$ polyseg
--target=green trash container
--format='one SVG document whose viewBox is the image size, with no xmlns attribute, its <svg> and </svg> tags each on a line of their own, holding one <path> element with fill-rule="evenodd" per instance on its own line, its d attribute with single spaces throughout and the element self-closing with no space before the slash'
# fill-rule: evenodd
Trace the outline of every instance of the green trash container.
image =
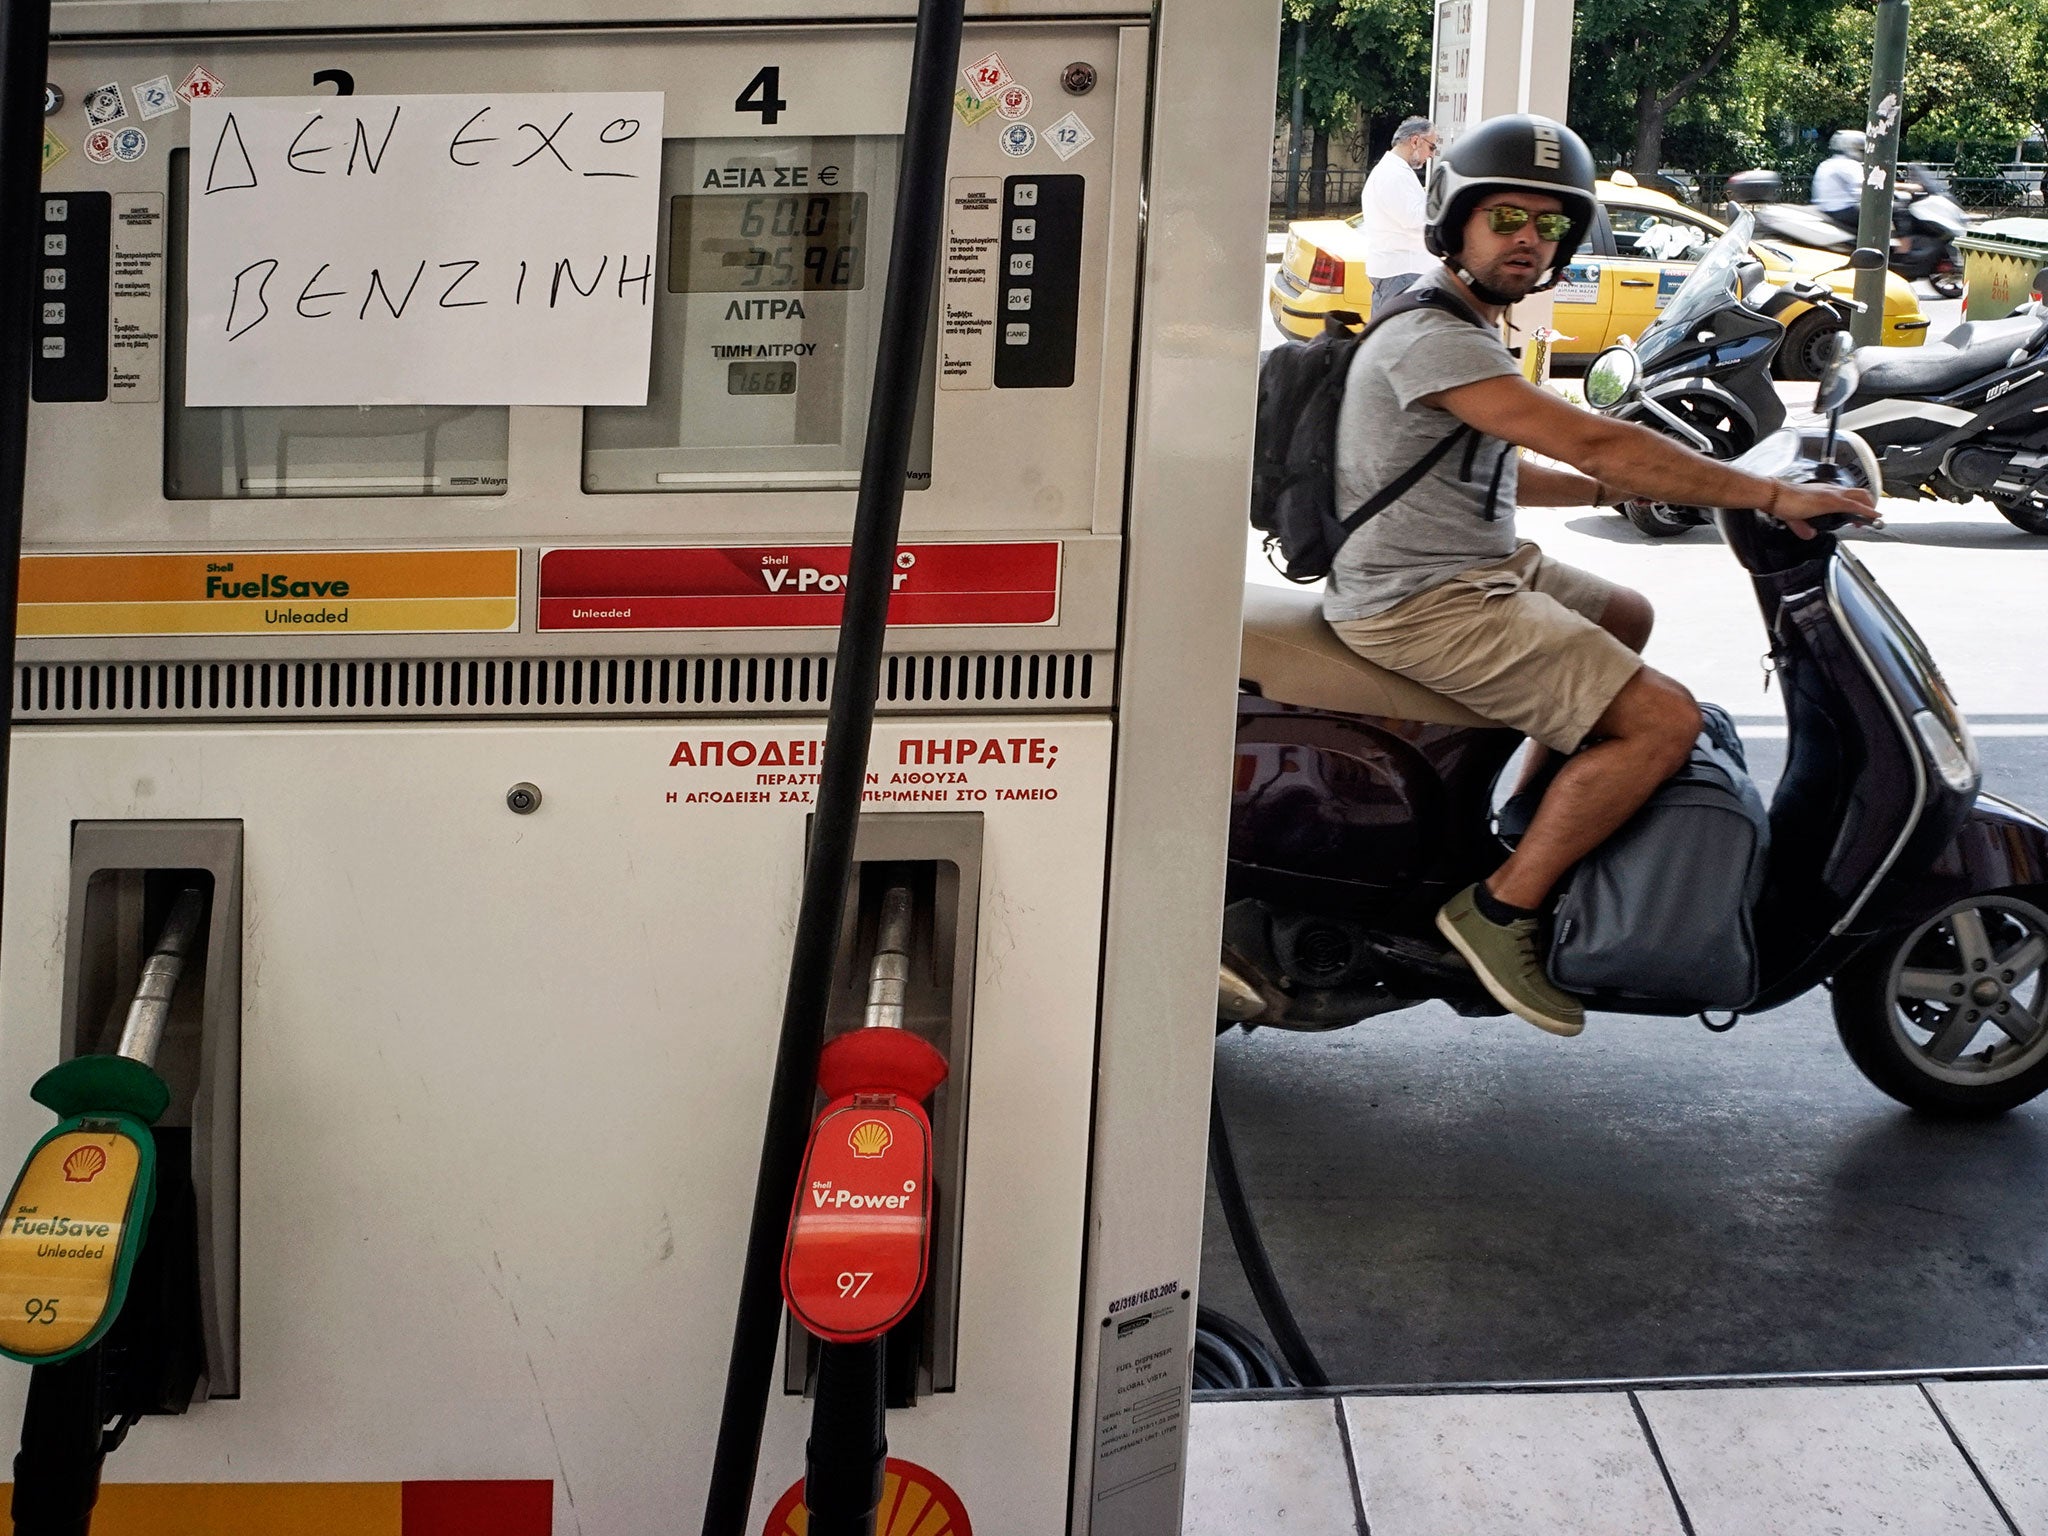
<svg viewBox="0 0 2048 1536">
<path fill-rule="evenodd" d="M 2048 265 L 2048 218 L 2013 217 L 1993 220 L 1974 226 L 1955 241 L 1964 261 L 1965 299 L 1964 319 L 1971 320 L 2006 318 L 2015 306 L 2029 301 L 2037 272 Z"/>
</svg>

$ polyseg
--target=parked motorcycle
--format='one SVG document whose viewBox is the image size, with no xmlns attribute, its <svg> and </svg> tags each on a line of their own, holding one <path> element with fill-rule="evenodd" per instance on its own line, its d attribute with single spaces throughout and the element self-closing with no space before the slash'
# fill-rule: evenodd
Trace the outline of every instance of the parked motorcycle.
<svg viewBox="0 0 2048 1536">
<path fill-rule="evenodd" d="M 2048 537 L 2048 314 L 2030 305 L 2008 319 L 1963 323 L 1941 340 L 1916 349 L 1866 348 L 1857 353 L 1856 387 L 1844 420 L 1877 454 L 1884 496 L 1916 500 L 1932 498 L 1964 502 L 1982 494 L 2014 527 Z M 1714 458 L 1733 458 L 1783 419 L 1770 378 L 1768 287 L 1742 260 L 1747 243 L 1744 221 L 1738 217 L 1639 341 L 1599 353 L 1585 375 L 1585 399 L 1597 410 L 1659 430 Z M 1619 510 L 1650 537 L 1670 537 L 1713 519 L 1705 508 L 1631 499 Z M 1877 252 L 1851 257 L 1876 263 Z"/>
<path fill-rule="evenodd" d="M 1925 164 L 1901 163 L 1894 189 L 1893 236 L 1888 261 L 1891 270 L 1910 282 L 1926 278 L 1940 297 L 1954 299 L 1963 293 L 1962 259 L 1955 242 L 1969 227 L 1969 219 L 1957 203 L 1946 179 Z M 1729 178 L 1726 190 L 1735 205 L 1753 212 L 1765 237 L 1846 255 L 1855 245 L 1855 233 L 1812 206 L 1782 204 L 1775 201 L 1782 181 L 1775 172 L 1749 172 Z"/>
<path fill-rule="evenodd" d="M 1841 1041 L 1870 1082 L 1906 1105 L 1951 1116 L 2002 1113 L 2048 1088 L 2048 823 L 1986 793 L 1967 726 L 1922 642 L 1863 565 L 1827 531 L 1807 541 L 1759 512 L 1726 509 L 1715 514 L 1729 549 L 1750 573 L 1787 702 L 1788 757 L 1770 809 L 1771 851 L 1754 923 L 1761 943 L 1760 987 L 1740 1011 L 1758 1014 L 1828 983 Z M 1492 816 L 1497 783 L 1523 738 L 1351 653 L 1323 621 L 1315 593 L 1256 586 L 1247 589 L 1219 1003 L 1221 1018 L 1254 1027 L 1325 1030 L 1436 999 L 1472 1017 L 1502 1012 L 1432 926 L 1439 905 L 1501 863 L 1507 848 Z M 1791 480 L 1872 484 L 1873 458 L 1853 433 L 1814 428 L 1776 432 L 1744 458 L 1745 467 Z M 1822 399 L 1836 410 L 1855 389 L 1854 364 L 1831 369 Z M 1700 1005 L 1681 998 L 1656 1011 L 1631 1001 L 1627 1011 L 1688 1015 Z M 1615 1009 L 1617 1000 L 1593 995 L 1589 1009 Z"/>
<path fill-rule="evenodd" d="M 1766 282 L 1763 265 L 1748 256 L 1755 221 L 1741 211 L 1634 345 L 1605 350 L 1589 369 L 1583 386 L 1587 403 L 1604 414 L 1639 423 L 1718 459 L 1734 459 L 1783 425 L 1786 410 L 1772 378 L 1772 363 L 1787 334 L 1780 317 L 1793 303 L 1804 302 L 1823 312 L 1838 300 L 1825 287 L 1798 279 L 1781 287 Z M 1633 498 L 1619 508 L 1640 531 L 1653 538 L 1671 537 L 1711 520 L 1708 509 Z"/>
<path fill-rule="evenodd" d="M 2034 535 L 2048 535 L 2048 348 L 2048 316 L 2022 312 L 2008 319 L 1962 323 L 1940 342 L 1907 353 L 1870 347 L 1857 352 L 1861 373 L 1842 420 L 1876 452 L 1885 495 L 1913 500 L 1933 498 L 1963 502 L 1984 495 L 2011 524 Z"/>
</svg>

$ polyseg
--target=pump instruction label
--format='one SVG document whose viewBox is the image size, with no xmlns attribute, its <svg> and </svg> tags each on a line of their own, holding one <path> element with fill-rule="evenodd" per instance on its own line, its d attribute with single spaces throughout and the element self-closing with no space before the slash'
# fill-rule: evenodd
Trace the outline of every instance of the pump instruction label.
<svg viewBox="0 0 2048 1536">
<path fill-rule="evenodd" d="M 160 399 L 163 359 L 164 271 L 164 197 L 159 193 L 116 194 L 112 201 L 108 399 L 152 404 Z"/>
<path fill-rule="evenodd" d="M 939 384 L 942 389 L 988 389 L 994 386 L 995 329 L 997 321 L 998 273 L 1003 221 L 1003 187 L 1000 178 L 953 178 L 948 186 L 948 215 L 943 265 Z"/>
<path fill-rule="evenodd" d="M 519 550 L 371 551 L 228 551 L 188 554 L 26 556 L 20 561 L 20 635 L 41 637 L 163 636 L 168 635 L 499 632 L 517 630 L 519 619 Z"/>
<path fill-rule="evenodd" d="M 846 545 L 619 549 L 563 548 L 543 551 L 540 568 L 539 630 L 663 630 L 825 627 L 839 624 L 850 551 Z M 1061 547 L 1058 541 L 903 545 L 897 549 L 889 621 L 893 626 L 1045 625 L 1057 622 Z"/>
</svg>

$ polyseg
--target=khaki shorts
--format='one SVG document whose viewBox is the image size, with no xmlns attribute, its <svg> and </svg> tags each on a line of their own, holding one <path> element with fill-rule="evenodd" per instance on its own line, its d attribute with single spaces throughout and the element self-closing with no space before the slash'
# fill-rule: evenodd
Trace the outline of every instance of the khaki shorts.
<svg viewBox="0 0 2048 1536">
<path fill-rule="evenodd" d="M 1370 618 L 1333 622 L 1334 632 L 1357 654 L 1564 753 L 1574 752 L 1642 664 L 1640 657 L 1596 623 L 1617 588 L 1598 577 L 1547 558 L 1534 543 L 1524 542 L 1508 560 L 1471 568 Z"/>
</svg>

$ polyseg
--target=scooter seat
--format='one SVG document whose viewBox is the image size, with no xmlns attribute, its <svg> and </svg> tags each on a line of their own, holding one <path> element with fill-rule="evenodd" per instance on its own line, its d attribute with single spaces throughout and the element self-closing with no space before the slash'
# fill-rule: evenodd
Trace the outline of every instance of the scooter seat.
<svg viewBox="0 0 2048 1536">
<path fill-rule="evenodd" d="M 1361 658 L 1343 644 L 1322 616 L 1320 591 L 1252 585 L 1245 589 L 1240 675 L 1268 699 L 1297 706 L 1435 724 L 1479 727 L 1496 724 L 1446 697 Z"/>
<path fill-rule="evenodd" d="M 2027 316 L 2002 320 L 1973 322 L 1958 327 L 1945 340 L 1908 351 L 1870 348 L 1858 353 L 1859 372 L 1855 401 L 1913 395 L 1937 395 L 1956 390 L 2004 367 L 2014 352 L 2030 343 L 2044 323 Z"/>
</svg>

